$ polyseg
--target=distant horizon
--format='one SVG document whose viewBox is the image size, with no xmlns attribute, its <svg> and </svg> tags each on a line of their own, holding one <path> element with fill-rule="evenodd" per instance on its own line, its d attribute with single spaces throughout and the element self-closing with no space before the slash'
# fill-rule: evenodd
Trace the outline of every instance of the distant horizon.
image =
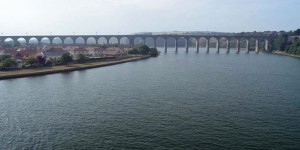
<svg viewBox="0 0 300 150">
<path fill-rule="evenodd" d="M 44 35 L 46 36 L 65 35 L 71 36 L 76 35 L 74 36 L 81 35 L 129 35 L 140 34 L 144 34 L 148 33 L 157 34 L 162 33 L 160 34 L 168 33 L 172 34 L 173 33 L 191 33 L 195 32 L 204 33 L 225 33 L 229 34 L 234 33 L 234 34 L 241 33 L 243 32 L 233 32 L 211 31 L 163 31 L 149 32 L 145 31 L 143 32 L 137 32 L 125 34 L 117 33 L 118 34 L 111 33 L 113 34 L 101 34 L 97 33 L 91 34 L 85 33 L 87 34 L 76 34 L 75 32 L 71 34 L 55 34 L 51 33 L 47 34 L 29 34 L 31 33 L 21 34 L 16 33 L 14 34 L 5 34 L 2 32 L 0 36 L 31 36 Z M 285 30 L 280 30 L 278 31 L 242 31 L 245 32 L 250 32 L 248 33 L 257 32 L 278 32 L 283 31 Z M 287 32 L 294 31 L 298 29 L 293 29 L 295 30 L 284 31 Z"/>
</svg>

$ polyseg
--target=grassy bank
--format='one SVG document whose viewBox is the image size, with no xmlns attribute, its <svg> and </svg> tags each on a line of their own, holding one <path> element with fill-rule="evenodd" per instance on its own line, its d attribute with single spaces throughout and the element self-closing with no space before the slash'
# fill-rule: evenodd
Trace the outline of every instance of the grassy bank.
<svg viewBox="0 0 300 150">
<path fill-rule="evenodd" d="M 281 55 L 290 56 L 291 57 L 300 58 L 300 55 L 296 55 L 287 53 L 284 51 L 277 51 L 279 50 L 271 52 L 274 54 Z"/>
<path fill-rule="evenodd" d="M 140 60 L 143 59 L 149 58 L 151 56 L 136 56 L 128 58 L 119 60 L 114 60 L 101 62 L 85 63 L 79 64 L 75 64 L 63 66 L 59 66 L 47 67 L 32 69 L 26 69 L 10 71 L 0 71 L 0 80 L 3 79 L 7 79 L 24 77 L 33 76 L 50 74 L 64 72 L 68 72 L 72 71 L 79 70 L 94 68 L 101 67 L 118 64 L 127 62 Z"/>
</svg>

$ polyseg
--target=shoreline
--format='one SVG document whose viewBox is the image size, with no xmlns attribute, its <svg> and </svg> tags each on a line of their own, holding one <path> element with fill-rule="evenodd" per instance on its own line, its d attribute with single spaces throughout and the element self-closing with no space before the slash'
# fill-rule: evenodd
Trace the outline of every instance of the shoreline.
<svg viewBox="0 0 300 150">
<path fill-rule="evenodd" d="M 76 64 L 60 66 L 55 66 L 47 68 L 47 67 L 36 69 L 26 69 L 11 71 L 0 71 L 0 80 L 8 79 L 19 78 L 34 76 L 46 75 L 51 74 L 67 72 L 82 70 L 88 69 L 97 68 L 114 65 L 123 63 L 136 61 L 146 59 L 151 57 L 147 55 L 148 56 L 139 56 L 128 58 L 123 59 L 119 60 L 115 60 L 103 62 L 87 63 L 80 64 Z"/>
<path fill-rule="evenodd" d="M 300 58 L 300 55 L 296 55 L 287 53 L 283 51 L 275 50 L 277 51 L 273 51 L 272 54 L 281 55 L 292 57 L 296 58 Z"/>
</svg>

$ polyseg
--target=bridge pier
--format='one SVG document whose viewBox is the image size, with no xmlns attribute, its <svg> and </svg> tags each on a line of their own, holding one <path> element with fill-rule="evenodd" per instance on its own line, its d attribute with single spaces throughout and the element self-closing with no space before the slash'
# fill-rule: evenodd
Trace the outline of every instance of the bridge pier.
<svg viewBox="0 0 300 150">
<path fill-rule="evenodd" d="M 188 40 L 189 39 L 185 39 L 186 43 L 185 47 L 186 51 L 187 53 L 189 48 Z"/>
<path fill-rule="evenodd" d="M 265 51 L 269 51 L 269 40 L 266 39 L 265 42 L 265 47 L 264 45 Z"/>
<path fill-rule="evenodd" d="M 178 42 L 176 38 L 175 40 L 175 51 L 177 54 L 178 50 Z"/>
<path fill-rule="evenodd" d="M 198 54 L 199 50 L 199 39 L 197 39 L 196 42 L 196 51 Z"/>
<path fill-rule="evenodd" d="M 217 53 L 221 52 L 220 51 L 219 40 L 216 41 L 216 45 Z"/>
<path fill-rule="evenodd" d="M 134 46 L 134 39 L 132 38 L 128 38 L 129 42 L 128 40 L 129 44 L 129 46 Z"/>
<path fill-rule="evenodd" d="M 207 39 L 206 42 L 206 53 L 209 53 L 209 39 Z"/>
<path fill-rule="evenodd" d="M 249 53 L 249 40 L 247 38 L 246 43 L 246 53 Z"/>
<path fill-rule="evenodd" d="M 226 40 L 227 44 L 226 50 L 227 49 L 226 53 L 229 53 L 230 51 L 230 40 L 228 38 L 227 41 Z"/>
<path fill-rule="evenodd" d="M 167 51 L 167 39 L 164 40 L 164 44 L 165 54 Z"/>
<path fill-rule="evenodd" d="M 237 39 L 236 43 L 237 42 L 236 44 L 237 52 L 238 54 L 240 51 L 240 39 Z"/>
<path fill-rule="evenodd" d="M 117 43 L 120 48 L 120 40 L 121 39 L 117 38 Z"/>
<path fill-rule="evenodd" d="M 83 38 L 84 42 L 84 45 L 87 45 L 87 38 Z"/>
<path fill-rule="evenodd" d="M 4 39 L 2 37 L 0 40 L 0 47 L 4 45 Z"/>
<path fill-rule="evenodd" d="M 37 38 L 38 44 L 40 47 L 42 45 L 41 41 L 42 39 L 41 38 Z"/>
<path fill-rule="evenodd" d="M 256 39 L 256 43 L 255 50 L 256 53 L 259 53 L 259 41 L 260 40 Z"/>
</svg>

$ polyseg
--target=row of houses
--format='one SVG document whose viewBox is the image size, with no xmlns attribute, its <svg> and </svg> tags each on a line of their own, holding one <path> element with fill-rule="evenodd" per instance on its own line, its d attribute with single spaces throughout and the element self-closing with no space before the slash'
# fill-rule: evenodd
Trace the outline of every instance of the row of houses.
<svg viewBox="0 0 300 150">
<path fill-rule="evenodd" d="M 41 47 L 37 46 L 35 47 L 24 47 L 5 49 L 0 49 L 0 55 L 10 55 L 14 56 L 18 59 L 21 59 L 28 56 L 35 56 L 40 55 L 45 56 L 50 59 L 52 58 L 53 59 L 61 57 L 61 55 L 67 52 L 74 56 L 75 57 L 80 54 L 83 54 L 89 56 L 109 56 L 120 57 L 127 56 L 127 52 L 123 50 L 118 47 L 110 47 L 106 48 L 98 47 L 89 47 L 69 46 L 64 47 L 54 46 L 56 47 L 50 46 L 45 46 Z"/>
</svg>

